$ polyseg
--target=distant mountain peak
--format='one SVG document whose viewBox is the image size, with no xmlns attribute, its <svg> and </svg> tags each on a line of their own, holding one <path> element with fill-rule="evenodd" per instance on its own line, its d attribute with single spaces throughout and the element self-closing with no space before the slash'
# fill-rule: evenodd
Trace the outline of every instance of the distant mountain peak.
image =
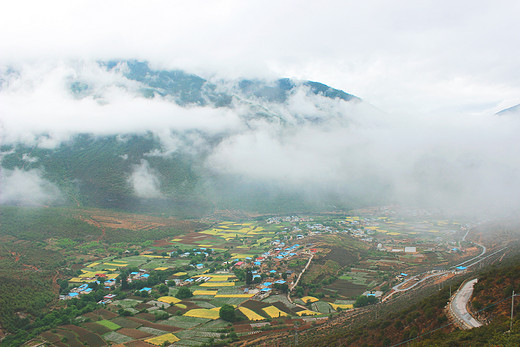
<svg viewBox="0 0 520 347">
<path fill-rule="evenodd" d="M 233 95 L 245 99 L 255 98 L 270 103 L 284 103 L 300 86 L 308 87 L 310 93 L 332 99 L 340 99 L 344 101 L 361 101 L 361 99 L 353 95 L 318 82 L 310 81 L 297 81 L 287 78 L 270 81 L 243 79 L 235 82 L 221 81 L 227 86 L 232 86 L 230 90 L 225 90 L 230 87 L 222 88 L 218 82 L 213 83 L 199 76 L 180 70 L 153 70 L 146 61 L 127 60 L 125 61 L 112 61 L 100 63 L 110 70 L 123 66 L 122 70 L 125 77 L 143 84 L 143 95 L 150 97 L 156 95 L 172 97 L 178 105 L 212 105 L 218 107 L 224 107 L 231 106 Z"/>
<path fill-rule="evenodd" d="M 519 114 L 520 116 L 520 104 L 516 105 L 498 112 L 497 111 L 496 115 L 504 116 L 502 115 Z"/>
</svg>

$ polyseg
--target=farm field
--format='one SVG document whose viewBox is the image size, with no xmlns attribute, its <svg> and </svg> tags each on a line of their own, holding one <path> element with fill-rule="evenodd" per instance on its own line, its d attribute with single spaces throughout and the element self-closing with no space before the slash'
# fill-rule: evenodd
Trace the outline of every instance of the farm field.
<svg viewBox="0 0 520 347">
<path fill-rule="evenodd" d="M 447 263 L 461 258 L 461 254 L 450 252 L 451 243 L 460 228 L 460 224 L 448 221 L 438 222 L 431 220 L 410 221 L 403 219 L 360 214 L 343 216 L 267 217 L 263 219 L 239 221 L 194 222 L 195 228 L 160 239 L 147 239 L 118 244 L 119 249 L 107 245 L 99 252 L 100 244 L 86 250 L 84 260 L 61 285 L 62 307 L 90 302 L 89 310 L 78 317 L 78 329 L 61 324 L 39 335 L 40 339 L 51 343 L 65 339 L 72 345 L 85 342 L 92 345 L 109 343 L 130 346 L 146 346 L 161 345 L 166 341 L 183 346 L 247 338 L 261 324 L 272 324 L 270 320 L 276 319 L 280 325 L 309 324 L 309 317 L 324 317 L 353 309 L 356 298 L 368 291 L 387 291 L 401 272 L 419 271 L 425 262 Z M 139 220 L 139 216 L 133 215 L 126 220 L 120 215 L 99 214 L 78 213 L 90 225 L 107 233 L 108 228 L 143 233 L 168 226 L 170 222 L 157 218 Z M 236 321 L 228 322 L 220 318 L 220 308 L 226 305 L 235 306 Z M 92 240 L 65 245 L 67 254 L 80 254 Z M 310 266 L 291 294 L 295 304 L 288 301 L 286 293 L 308 262 Z M 183 289 L 188 289 L 190 296 L 183 296 Z"/>
</svg>

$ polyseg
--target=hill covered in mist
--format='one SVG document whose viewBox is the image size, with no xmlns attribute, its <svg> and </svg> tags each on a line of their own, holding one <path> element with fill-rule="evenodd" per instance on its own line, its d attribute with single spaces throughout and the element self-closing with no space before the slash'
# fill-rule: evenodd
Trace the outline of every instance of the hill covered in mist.
<svg viewBox="0 0 520 347">
<path fill-rule="evenodd" d="M 1 204 L 35 205 L 62 204 L 197 215 L 217 209 L 239 209 L 266 212 L 328 210 L 386 203 L 403 203 L 418 206 L 502 211 L 516 209 L 518 204 L 514 193 L 520 185 L 516 172 L 520 167 L 519 157 L 509 150 L 517 139 L 515 129 L 519 126 L 514 119 L 484 117 L 469 119 L 447 115 L 432 119 L 411 115 L 392 115 L 384 113 L 358 97 L 318 82 L 287 79 L 249 79 L 227 80 L 210 76 L 205 78 L 180 70 L 168 70 L 138 61 L 75 62 L 5 67 L 0 72 L 0 103 L 3 107 L 1 145 Z"/>
</svg>

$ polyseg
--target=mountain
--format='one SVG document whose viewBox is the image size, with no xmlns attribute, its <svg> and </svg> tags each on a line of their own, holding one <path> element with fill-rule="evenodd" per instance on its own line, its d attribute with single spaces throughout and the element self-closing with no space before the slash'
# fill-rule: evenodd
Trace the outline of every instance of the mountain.
<svg viewBox="0 0 520 347">
<path fill-rule="evenodd" d="M 142 93 L 149 98 L 155 95 L 172 97 L 178 105 L 211 105 L 217 107 L 230 107 L 234 98 L 255 98 L 272 103 L 282 103 L 301 86 L 308 87 L 311 93 L 333 99 L 337 98 L 346 101 L 361 101 L 357 97 L 321 83 L 309 81 L 295 81 L 286 78 L 268 82 L 257 80 L 242 80 L 232 83 L 232 87 L 226 92 L 216 83 L 210 82 L 203 78 L 196 75 L 187 73 L 181 70 L 154 70 L 145 62 L 131 60 L 129 61 L 113 61 L 101 64 L 109 70 L 122 69 L 125 77 L 143 84 Z M 79 91 L 89 87 L 84 85 Z M 229 84 L 229 82 L 221 81 L 221 83 Z"/>
<path fill-rule="evenodd" d="M 328 208 L 338 203 L 336 193 L 329 190 L 321 196 L 306 199 L 305 193 L 282 180 L 266 179 L 253 174 L 230 171 L 231 165 L 240 166 L 240 162 L 229 165 L 223 157 L 231 150 L 240 152 L 245 146 L 233 144 L 241 140 L 256 141 L 267 133 L 268 141 L 278 143 L 287 142 L 290 137 L 298 136 L 301 130 L 325 132 L 330 128 L 352 121 L 345 107 L 363 104 L 360 98 L 318 82 L 292 80 L 287 78 L 270 81 L 245 79 L 234 81 L 210 80 L 179 70 L 159 70 L 151 68 L 147 62 L 131 61 L 97 62 L 96 72 L 101 78 L 77 68 L 63 78 L 68 93 L 79 111 L 85 102 L 95 102 L 102 111 L 112 102 L 110 92 L 115 90 L 134 100 L 148 100 L 150 106 L 178 105 L 164 116 L 166 122 L 174 118 L 183 126 L 173 126 L 162 129 L 147 126 L 154 123 L 159 116 L 151 108 L 146 123 L 133 130 L 103 130 L 77 130 L 62 140 L 53 140 L 53 130 L 35 134 L 35 142 L 5 141 L 0 148 L 1 174 L 6 188 L 0 202 L 5 204 L 68 205 L 88 206 L 136 211 L 176 213 L 184 215 L 200 215 L 209 210 L 233 208 L 267 211 L 287 211 Z M 7 88 L 10 80 L 18 78 L 20 72 L 10 69 L 1 78 L 3 89 Z M 232 124 L 224 126 L 212 118 L 222 116 Z M 27 181 L 35 185 L 37 192 L 26 193 Z M 124 116 L 125 109 L 119 119 L 130 123 L 135 120 Z M 278 167 L 266 168 L 268 175 L 277 171 Z M 41 145 L 48 142 L 53 145 Z"/>
<path fill-rule="evenodd" d="M 503 110 L 502 110 L 496 113 L 496 114 L 501 116 L 515 114 L 520 114 L 520 104 L 519 104 Z"/>
</svg>

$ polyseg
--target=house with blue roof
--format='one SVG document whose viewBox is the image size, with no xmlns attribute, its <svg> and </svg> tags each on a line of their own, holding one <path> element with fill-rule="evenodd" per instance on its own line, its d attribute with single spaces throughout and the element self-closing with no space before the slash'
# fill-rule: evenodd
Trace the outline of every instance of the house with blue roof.
<svg viewBox="0 0 520 347">
<path fill-rule="evenodd" d="M 147 287 L 145 287 L 139 290 L 141 292 L 146 292 L 150 293 L 152 289 L 153 288 Z"/>
</svg>

